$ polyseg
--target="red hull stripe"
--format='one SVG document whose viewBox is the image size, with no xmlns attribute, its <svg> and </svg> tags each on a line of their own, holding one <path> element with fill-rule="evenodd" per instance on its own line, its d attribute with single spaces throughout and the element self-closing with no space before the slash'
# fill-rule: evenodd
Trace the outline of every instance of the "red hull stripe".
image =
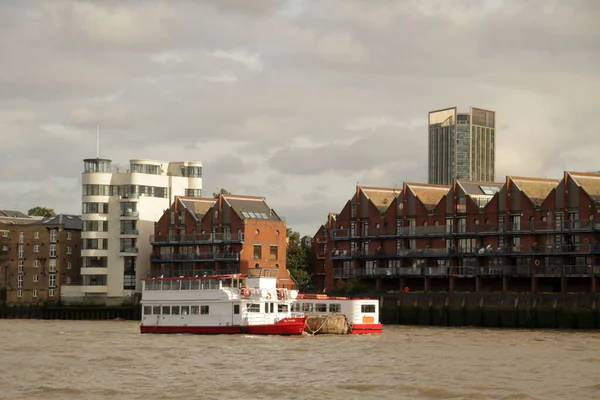
<svg viewBox="0 0 600 400">
<path fill-rule="evenodd" d="M 144 326 L 140 326 L 140 333 L 170 333 L 174 334 L 179 333 L 208 334 L 242 334 L 265 335 L 302 335 L 305 324 L 305 318 L 296 318 L 294 319 L 285 319 L 275 324 L 265 325 L 235 326 Z"/>
<path fill-rule="evenodd" d="M 352 334 L 381 334 L 383 329 L 383 325 L 381 324 L 354 324 L 352 327 Z"/>
</svg>

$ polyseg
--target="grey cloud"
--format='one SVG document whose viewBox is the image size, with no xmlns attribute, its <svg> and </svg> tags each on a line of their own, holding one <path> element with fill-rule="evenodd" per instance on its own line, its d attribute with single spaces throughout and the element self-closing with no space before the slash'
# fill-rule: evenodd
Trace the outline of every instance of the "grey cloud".
<svg viewBox="0 0 600 400">
<path fill-rule="evenodd" d="M 0 169 L 0 184 L 21 185 L 1 198 L 9 204 L 19 198 L 43 199 L 65 212 L 79 212 L 79 190 L 56 192 L 39 188 L 40 183 L 66 179 L 77 188 L 83 158 L 95 155 L 95 125 L 101 124 L 101 154 L 122 164 L 131 158 L 183 159 L 204 161 L 206 193 L 221 187 L 240 193 L 264 195 L 290 223 L 312 233 L 330 211 L 337 212 L 350 196 L 356 183 L 386 186 L 425 178 L 427 138 L 425 123 L 428 110 L 452 106 L 480 106 L 498 111 L 497 175 L 501 181 L 504 174 L 555 176 L 563 169 L 594 169 L 599 148 L 592 122 L 600 105 L 596 95 L 600 88 L 598 73 L 600 7 L 597 1 L 391 1 L 222 1 L 109 1 L 24 1 L 0 3 L 0 52 L 4 55 L 0 77 L 0 131 L 5 167 Z"/>
</svg>

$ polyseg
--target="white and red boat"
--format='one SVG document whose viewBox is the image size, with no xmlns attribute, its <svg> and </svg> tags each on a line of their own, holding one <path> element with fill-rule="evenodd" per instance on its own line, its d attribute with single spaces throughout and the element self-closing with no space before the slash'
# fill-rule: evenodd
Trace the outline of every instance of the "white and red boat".
<svg viewBox="0 0 600 400">
<path fill-rule="evenodd" d="M 373 299 L 324 298 L 319 295 L 302 295 L 297 291 L 276 287 L 277 269 L 257 268 L 248 270 L 248 274 L 215 275 L 171 278 L 143 278 L 141 333 L 251 334 L 264 335 L 299 335 L 304 332 L 307 314 L 345 314 L 349 321 L 352 333 L 381 333 L 381 326 L 378 322 L 378 301 Z"/>
</svg>

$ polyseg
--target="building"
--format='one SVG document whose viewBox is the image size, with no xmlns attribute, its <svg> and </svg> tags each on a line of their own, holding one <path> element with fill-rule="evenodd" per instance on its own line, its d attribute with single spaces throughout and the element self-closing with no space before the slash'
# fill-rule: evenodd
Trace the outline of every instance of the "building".
<svg viewBox="0 0 600 400">
<path fill-rule="evenodd" d="M 82 273 L 83 281 L 80 287 L 72 287 L 65 295 L 64 301 L 70 303 L 117 305 L 133 301 L 141 291 L 140 279 L 148 274 L 151 248 L 147 238 L 153 233 L 154 225 L 178 195 L 199 196 L 202 192 L 202 164 L 198 162 L 175 162 L 140 160 L 131 160 L 127 171 L 118 171 L 109 159 L 84 159 L 84 170 L 82 178 L 82 216 L 84 223 L 82 235 Z"/>
<path fill-rule="evenodd" d="M 160 277 L 193 276 L 207 274 L 247 273 L 250 268 L 275 268 L 279 269 L 278 282 L 280 287 L 294 288 L 295 285 L 286 267 L 286 223 L 269 205 L 264 197 L 244 196 L 229 194 L 220 194 L 218 198 L 177 197 L 171 206 L 162 216 L 155 225 L 154 234 L 150 239 L 153 248 L 150 258 L 151 265 L 149 276 Z"/>
<path fill-rule="evenodd" d="M 80 216 L 68 215 L 63 214 L 41 218 L 29 218 L 25 216 L 12 214 L 11 216 L 0 218 L 1 248 L 4 254 L 0 256 L 0 264 L 2 268 L 0 276 L 0 285 L 4 290 L 7 303 L 36 304 L 60 300 L 61 287 L 78 282 L 80 278 L 81 260 L 80 256 L 82 221 Z"/>
<path fill-rule="evenodd" d="M 458 113 L 456 107 L 429 112 L 429 130 L 428 155 L 429 159 L 428 180 L 429 184 L 450 185 L 456 180 L 465 180 L 491 182 L 495 181 L 495 112 L 471 107 L 469 113 Z"/>
<path fill-rule="evenodd" d="M 505 183 L 481 183 L 457 180 L 450 186 L 404 183 L 402 188 L 377 188 L 360 186 L 339 214 L 330 214 L 315 236 L 313 246 L 315 285 L 330 290 L 342 287 L 351 279 L 360 279 L 367 288 L 376 290 L 504 292 L 597 292 L 600 265 L 600 173 L 565 172 L 561 180 L 536 178 L 506 177 Z"/>
</svg>

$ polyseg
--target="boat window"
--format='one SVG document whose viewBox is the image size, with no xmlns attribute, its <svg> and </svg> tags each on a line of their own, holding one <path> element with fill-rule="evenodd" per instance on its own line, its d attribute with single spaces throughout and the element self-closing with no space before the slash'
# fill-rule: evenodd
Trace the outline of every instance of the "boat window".
<svg viewBox="0 0 600 400">
<path fill-rule="evenodd" d="M 181 281 L 181 289 L 184 290 L 189 290 L 191 281 L 186 279 Z"/>
<path fill-rule="evenodd" d="M 208 315 L 209 313 L 209 306 L 207 305 L 204 305 L 200 306 L 200 314 L 204 315 Z"/>
<path fill-rule="evenodd" d="M 198 315 L 199 313 L 199 306 L 191 306 L 190 309 L 190 313 L 193 315 Z"/>
<path fill-rule="evenodd" d="M 171 290 L 179 290 L 180 288 L 180 280 L 175 280 L 171 281 Z"/>
<path fill-rule="evenodd" d="M 294 303 L 292 306 L 292 311 L 296 312 L 300 312 L 301 308 L 301 304 L 299 303 Z"/>
<path fill-rule="evenodd" d="M 160 310 L 160 306 L 153 306 L 152 309 L 152 314 L 155 315 L 159 315 L 161 314 Z"/>
<path fill-rule="evenodd" d="M 270 313 L 274 313 L 274 303 L 270 303 Z"/>
<path fill-rule="evenodd" d="M 231 281 L 231 279 L 224 279 L 220 282 L 222 282 L 222 287 L 224 288 L 228 287 L 227 288 L 232 286 Z"/>
<path fill-rule="evenodd" d="M 337 303 L 338 304 L 329 304 L 329 312 L 332 313 L 339 313 L 341 310 L 341 304 Z"/>
<path fill-rule="evenodd" d="M 286 304 L 278 304 L 278 312 L 281 313 L 287 313 L 288 311 L 288 305 Z"/>
<path fill-rule="evenodd" d="M 238 286 L 238 281 L 239 280 L 236 279 L 232 280 L 233 286 L 235 288 L 239 287 Z"/>
<path fill-rule="evenodd" d="M 260 304 L 249 304 L 247 307 L 247 312 L 260 312 Z"/>
<path fill-rule="evenodd" d="M 146 315 L 151 315 L 152 313 L 152 307 L 150 306 L 144 306 L 143 310 L 143 314 Z"/>
<path fill-rule="evenodd" d="M 171 314 L 174 315 L 179 315 L 180 313 L 180 307 L 178 306 L 172 306 L 171 309 Z"/>
<path fill-rule="evenodd" d="M 239 304 L 235 304 L 234 307 L 234 314 L 239 314 L 240 312 L 240 306 Z"/>
<path fill-rule="evenodd" d="M 181 306 L 181 314 L 184 315 L 188 315 L 189 313 L 189 306 Z"/>
<path fill-rule="evenodd" d="M 265 303 L 265 313 L 269 313 L 269 303 Z"/>
<path fill-rule="evenodd" d="M 302 306 L 302 311 L 305 312 L 312 312 L 313 310 L 313 304 L 311 303 L 304 303 Z"/>
<path fill-rule="evenodd" d="M 373 304 L 364 304 L 362 305 L 361 306 L 361 312 L 364 313 L 375 313 L 375 305 Z"/>
<path fill-rule="evenodd" d="M 170 315 L 170 306 L 162 306 L 162 314 L 165 315 Z"/>
<path fill-rule="evenodd" d="M 198 290 L 200 287 L 200 281 L 196 279 L 191 281 L 191 285 L 190 286 L 191 290 Z"/>
<path fill-rule="evenodd" d="M 315 305 L 315 311 L 318 312 L 327 312 L 327 304 L 322 303 L 318 303 L 316 304 Z"/>
</svg>

